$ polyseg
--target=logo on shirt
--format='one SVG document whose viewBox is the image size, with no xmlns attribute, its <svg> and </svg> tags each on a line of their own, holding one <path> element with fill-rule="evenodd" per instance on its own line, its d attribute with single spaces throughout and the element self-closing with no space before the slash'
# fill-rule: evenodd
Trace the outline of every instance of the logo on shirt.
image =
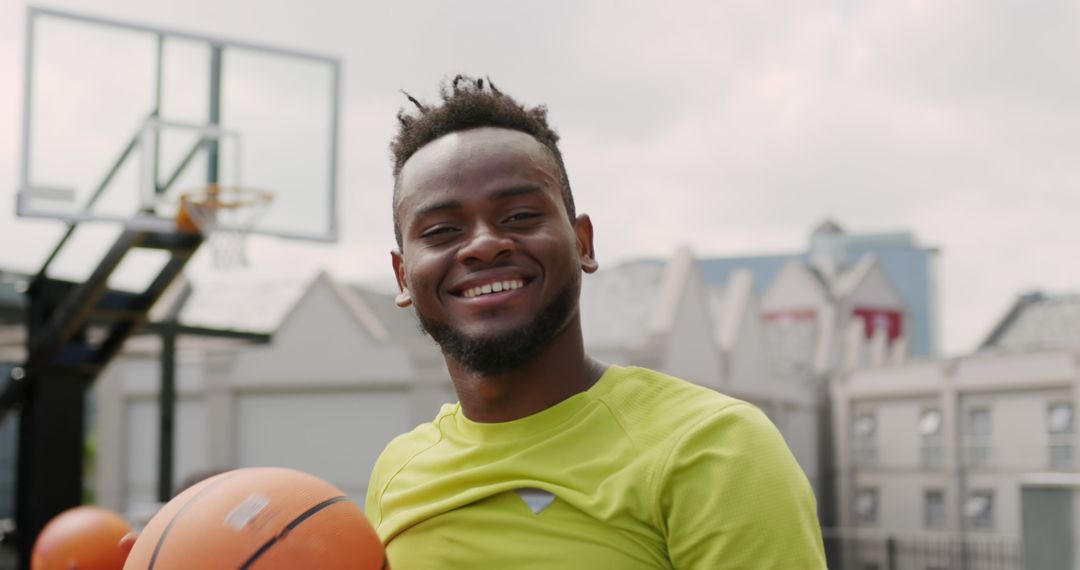
<svg viewBox="0 0 1080 570">
<path fill-rule="evenodd" d="M 538 515 L 550 505 L 556 498 L 554 494 L 544 490 L 536 488 L 522 488 L 514 490 L 527 505 L 534 514 Z"/>
</svg>

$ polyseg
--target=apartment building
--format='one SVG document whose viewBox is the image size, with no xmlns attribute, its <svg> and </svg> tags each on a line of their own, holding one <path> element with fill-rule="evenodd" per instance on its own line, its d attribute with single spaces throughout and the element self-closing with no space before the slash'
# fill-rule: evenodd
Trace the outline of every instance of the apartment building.
<svg viewBox="0 0 1080 570">
<path fill-rule="evenodd" d="M 1021 488 L 1034 474 L 1078 472 L 1075 412 L 1080 404 L 1080 296 L 1022 295 L 975 353 L 951 359 L 926 359 L 879 365 L 857 364 L 832 387 L 841 520 L 844 527 L 905 536 L 936 534 L 974 537 L 984 543 L 1011 544 L 1013 552 L 1021 534 Z"/>
</svg>

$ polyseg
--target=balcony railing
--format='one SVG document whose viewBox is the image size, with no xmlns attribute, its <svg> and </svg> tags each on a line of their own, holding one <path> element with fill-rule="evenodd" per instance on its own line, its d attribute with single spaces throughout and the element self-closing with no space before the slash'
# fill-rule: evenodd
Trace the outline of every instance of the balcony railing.
<svg viewBox="0 0 1080 570">
<path fill-rule="evenodd" d="M 943 453 L 941 447 L 925 447 L 921 449 L 921 459 L 923 468 L 932 469 L 941 469 Z"/>
<path fill-rule="evenodd" d="M 877 464 L 878 458 L 877 449 L 874 447 L 856 447 L 854 450 L 854 460 L 856 465 L 863 466 L 873 466 Z"/>
<path fill-rule="evenodd" d="M 1075 466 L 1074 437 L 1073 433 L 1049 433 L 1048 450 L 1048 461 L 1050 469 L 1059 470 L 1072 470 Z"/>
<path fill-rule="evenodd" d="M 872 436 L 855 436 L 853 440 L 852 450 L 853 454 L 853 459 L 856 465 L 869 466 L 878 464 L 878 452 L 876 439 Z"/>
<path fill-rule="evenodd" d="M 989 466 L 992 462 L 992 448 L 990 436 L 967 436 L 963 438 L 963 457 L 965 466 L 975 468 Z"/>
<path fill-rule="evenodd" d="M 977 570 L 1021 570 L 1022 549 L 1019 538 L 1006 536 L 970 535 L 957 535 L 945 533 L 891 533 L 862 529 L 823 529 L 829 570 L 941 570 L 954 569 Z"/>
</svg>

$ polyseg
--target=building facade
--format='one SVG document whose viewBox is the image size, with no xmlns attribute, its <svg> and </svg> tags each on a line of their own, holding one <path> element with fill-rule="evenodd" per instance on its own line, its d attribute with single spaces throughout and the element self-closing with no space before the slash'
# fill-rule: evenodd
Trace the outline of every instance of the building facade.
<svg viewBox="0 0 1080 570">
<path fill-rule="evenodd" d="M 1019 565 L 1023 482 L 1044 473 L 1077 473 L 1075 412 L 1080 404 L 1080 297 L 1026 296 L 1001 320 L 978 352 L 952 359 L 918 359 L 900 363 L 856 364 L 832 388 L 837 456 L 841 526 L 880 535 L 912 537 L 960 537 L 972 544 L 969 567 L 988 567 L 995 563 Z M 958 549 L 943 549 L 944 562 L 958 563 Z M 978 554 L 979 547 L 988 552 L 996 547 L 1002 551 L 1000 560 Z"/>
</svg>

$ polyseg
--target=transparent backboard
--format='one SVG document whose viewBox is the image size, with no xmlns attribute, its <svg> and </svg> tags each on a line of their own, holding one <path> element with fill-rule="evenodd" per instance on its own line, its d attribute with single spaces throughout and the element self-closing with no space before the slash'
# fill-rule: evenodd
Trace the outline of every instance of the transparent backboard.
<svg viewBox="0 0 1080 570">
<path fill-rule="evenodd" d="M 117 22 L 39 8 L 28 9 L 22 156 L 17 209 L 20 216 L 53 218 L 68 221 L 113 221 L 132 227 L 173 230 L 181 193 L 197 191 L 212 183 L 272 193 L 273 199 L 251 229 L 255 233 L 322 241 L 336 241 L 336 161 L 340 64 L 334 58 Z"/>
</svg>

